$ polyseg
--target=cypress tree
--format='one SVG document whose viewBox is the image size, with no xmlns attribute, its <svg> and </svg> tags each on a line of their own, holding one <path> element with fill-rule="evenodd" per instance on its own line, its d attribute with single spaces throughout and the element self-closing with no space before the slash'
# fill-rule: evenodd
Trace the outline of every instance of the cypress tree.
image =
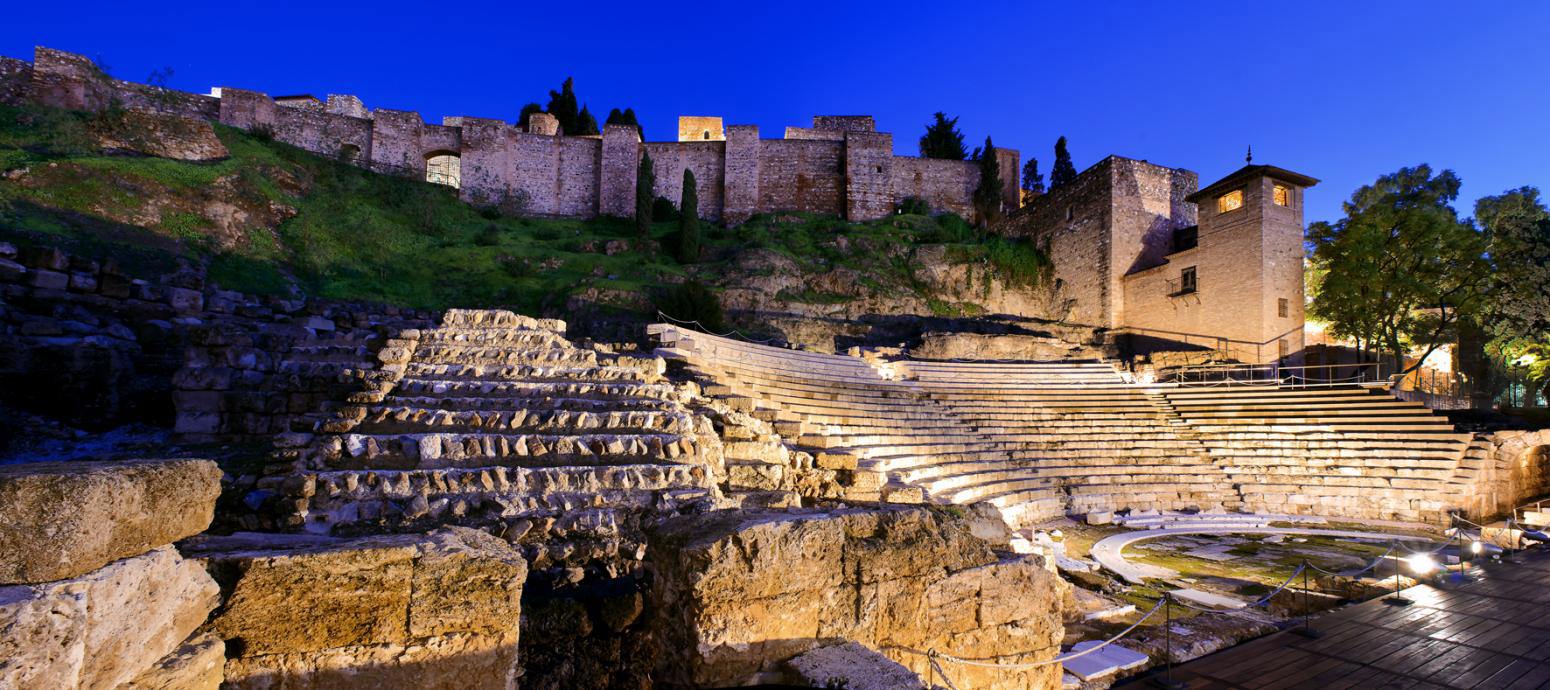
<svg viewBox="0 0 1550 690">
<path fill-rule="evenodd" d="M 677 242 L 675 247 L 677 261 L 685 264 L 697 261 L 700 253 L 700 234 L 697 207 L 697 190 L 695 178 L 691 170 L 685 168 L 683 177 L 681 201 L 679 207 L 679 224 Z"/>
<path fill-rule="evenodd" d="M 1045 193 L 1043 177 L 1038 170 L 1038 162 L 1036 158 L 1031 158 L 1023 165 L 1021 186 L 1023 190 L 1035 195 Z"/>
<path fill-rule="evenodd" d="M 573 136 L 577 134 L 579 112 L 576 98 L 573 88 L 573 77 L 567 77 L 564 81 L 560 91 L 550 90 L 550 100 L 545 110 L 556 118 L 564 135 Z"/>
<path fill-rule="evenodd" d="M 635 201 L 635 223 L 637 234 L 640 239 L 649 239 L 651 235 L 653 216 L 655 177 L 653 163 L 648 153 L 643 150 L 638 168 Z"/>
<path fill-rule="evenodd" d="M 919 139 L 919 148 L 922 157 L 938 159 L 957 160 L 964 160 L 966 156 L 963 135 L 955 126 L 959 118 L 949 118 L 942 112 L 936 112 L 932 123 L 927 124 L 925 134 Z"/>
<path fill-rule="evenodd" d="M 984 147 L 976 150 L 980 181 L 973 194 L 974 205 L 980 215 L 981 223 L 986 225 L 999 219 L 1002 208 L 1002 183 L 995 148 L 988 135 Z"/>
<path fill-rule="evenodd" d="M 599 127 L 595 117 L 591 114 L 586 106 L 583 106 L 577 116 L 574 135 L 578 136 L 595 135 L 600 133 Z"/>
<path fill-rule="evenodd" d="M 1055 145 L 1055 162 L 1050 177 L 1050 190 L 1052 191 L 1070 182 L 1078 175 L 1072 163 L 1067 147 L 1067 141 L 1065 136 L 1060 136 Z"/>
</svg>

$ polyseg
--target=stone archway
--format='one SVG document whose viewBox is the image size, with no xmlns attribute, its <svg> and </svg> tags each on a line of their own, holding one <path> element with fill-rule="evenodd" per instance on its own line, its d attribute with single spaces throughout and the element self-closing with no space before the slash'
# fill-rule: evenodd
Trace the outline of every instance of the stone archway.
<svg viewBox="0 0 1550 690">
<path fill-rule="evenodd" d="M 445 185 L 460 190 L 461 167 L 459 154 L 454 151 L 441 150 L 428 153 L 425 157 L 425 180 L 432 183 Z"/>
</svg>

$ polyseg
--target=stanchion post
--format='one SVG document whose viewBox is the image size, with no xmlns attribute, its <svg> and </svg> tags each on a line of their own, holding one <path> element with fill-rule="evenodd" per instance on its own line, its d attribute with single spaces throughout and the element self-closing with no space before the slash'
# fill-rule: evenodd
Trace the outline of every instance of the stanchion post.
<svg viewBox="0 0 1550 690">
<path fill-rule="evenodd" d="M 1302 563 L 1303 589 L 1303 625 L 1294 631 L 1301 636 L 1312 639 L 1320 637 L 1322 633 L 1311 627 L 1311 592 L 1309 582 L 1309 572 L 1310 568 L 1309 561 L 1305 559 Z"/>
<path fill-rule="evenodd" d="M 1394 591 L 1393 595 L 1384 599 L 1384 603 L 1389 605 L 1402 607 L 1411 605 L 1414 602 L 1401 596 L 1400 573 L 1401 565 L 1404 560 L 1397 556 L 1394 558 L 1395 582 Z"/>
<path fill-rule="evenodd" d="M 1163 677 L 1153 677 L 1153 684 L 1165 690 L 1185 690 L 1186 684 L 1175 680 L 1172 675 L 1173 658 L 1172 647 L 1171 598 L 1171 592 L 1162 592 L 1162 603 L 1165 613 L 1165 668 Z"/>
</svg>

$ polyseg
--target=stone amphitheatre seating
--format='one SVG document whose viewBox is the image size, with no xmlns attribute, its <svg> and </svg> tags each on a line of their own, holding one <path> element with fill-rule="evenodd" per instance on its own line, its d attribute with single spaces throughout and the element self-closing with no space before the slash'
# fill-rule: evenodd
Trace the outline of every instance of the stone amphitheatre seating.
<svg viewBox="0 0 1550 690">
<path fill-rule="evenodd" d="M 1477 459 L 1467 454 L 1474 435 L 1457 432 L 1451 423 L 1418 403 L 1401 401 L 1381 391 L 1352 387 L 1295 389 L 1270 386 L 1163 389 L 1160 396 L 1170 418 L 1183 425 L 1206 446 L 1215 462 L 1242 490 L 1245 507 L 1259 511 L 1351 516 L 1412 521 L 1434 520 L 1469 490 L 1469 477 Z"/>
<path fill-rule="evenodd" d="M 1271 386 L 1200 388 L 1126 383 L 1109 364 L 1091 361 L 1028 363 L 897 361 L 871 363 L 861 358 L 768 347 L 667 326 L 654 326 L 664 356 L 681 361 L 707 383 L 706 393 L 742 400 L 775 423 L 789 444 L 856 457 L 860 470 L 880 473 L 890 486 L 917 486 L 936 501 L 955 503 L 991 502 L 1016 527 L 1067 514 L 1126 509 L 1254 510 L 1368 519 L 1438 522 L 1445 508 L 1470 489 L 1469 437 L 1423 407 L 1360 388 L 1293 390 Z"/>
<path fill-rule="evenodd" d="M 714 494 L 713 473 L 719 446 L 709 421 L 687 411 L 676 388 L 661 378 L 663 363 L 657 358 L 606 354 L 574 346 L 563 337 L 564 323 L 495 311 L 448 311 L 440 327 L 402 331 L 384 342 L 376 354 L 381 366 L 358 373 L 361 382 L 344 403 L 310 421 L 311 431 L 286 435 L 280 445 L 293 447 L 289 492 L 303 498 L 296 517 L 309 531 L 326 532 L 363 523 L 392 527 L 433 519 L 477 517 L 496 518 L 661 506 L 664 502 L 701 500 Z"/>
</svg>

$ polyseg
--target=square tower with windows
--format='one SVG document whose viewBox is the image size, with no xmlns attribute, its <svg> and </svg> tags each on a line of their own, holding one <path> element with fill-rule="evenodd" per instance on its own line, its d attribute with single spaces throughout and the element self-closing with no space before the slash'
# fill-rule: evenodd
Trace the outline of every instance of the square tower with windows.
<svg viewBox="0 0 1550 690">
<path fill-rule="evenodd" d="M 1186 198 L 1197 205 L 1198 228 L 1194 231 L 1196 248 L 1192 266 L 1178 265 L 1182 286 L 1184 271 L 1188 272 L 1189 291 L 1196 297 L 1198 311 L 1190 319 L 1201 332 L 1216 334 L 1230 341 L 1231 354 L 1239 360 L 1261 362 L 1284 360 L 1303 350 L 1304 264 L 1303 191 L 1319 182 L 1311 177 L 1269 165 L 1248 165 Z"/>
</svg>

